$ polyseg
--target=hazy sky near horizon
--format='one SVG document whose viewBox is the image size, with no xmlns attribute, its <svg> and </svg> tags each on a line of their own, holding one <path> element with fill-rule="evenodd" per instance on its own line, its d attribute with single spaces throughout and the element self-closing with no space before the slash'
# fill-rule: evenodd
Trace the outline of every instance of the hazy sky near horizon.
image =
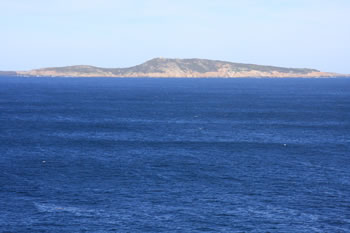
<svg viewBox="0 0 350 233">
<path fill-rule="evenodd" d="M 186 58 L 202 58 L 287 67 L 306 67 L 341 73 L 350 73 L 350 0 L 177 0 L 136 0 L 132 1 L 102 0 L 0 0 L 0 26 L 1 30 L 0 43 L 0 70 L 24 70 L 43 67 L 60 66 L 84 64 L 105 67 L 123 67 L 135 65 L 155 57 Z"/>
</svg>

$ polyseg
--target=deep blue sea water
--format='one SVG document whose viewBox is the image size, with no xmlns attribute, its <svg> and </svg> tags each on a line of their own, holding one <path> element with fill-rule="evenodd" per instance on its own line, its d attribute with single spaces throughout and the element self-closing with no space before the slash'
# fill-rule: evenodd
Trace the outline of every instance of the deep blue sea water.
<svg viewBox="0 0 350 233">
<path fill-rule="evenodd" d="M 1 78 L 0 79 L 0 232 L 350 232 L 350 79 L 126 79 L 88 78 L 84 79 L 64 78 Z"/>
</svg>

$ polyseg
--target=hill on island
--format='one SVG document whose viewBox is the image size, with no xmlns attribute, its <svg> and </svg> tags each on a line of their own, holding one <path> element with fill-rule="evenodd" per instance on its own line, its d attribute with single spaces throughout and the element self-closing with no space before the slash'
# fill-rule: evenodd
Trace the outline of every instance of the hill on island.
<svg viewBox="0 0 350 233">
<path fill-rule="evenodd" d="M 126 68 L 102 68 L 93 66 L 81 65 L 76 66 L 56 67 L 38 69 L 27 71 L 16 72 L 17 75 L 26 76 L 41 76 L 64 77 L 165 77 L 163 78 L 180 77 L 186 78 L 193 77 L 223 77 L 227 78 L 248 77 L 332 77 L 339 76 L 339 74 L 323 72 L 315 69 L 299 68 L 287 68 L 272 66 L 266 66 L 251 64 L 246 64 L 229 62 L 216 60 L 198 59 L 181 59 L 155 58 L 138 65 Z"/>
</svg>

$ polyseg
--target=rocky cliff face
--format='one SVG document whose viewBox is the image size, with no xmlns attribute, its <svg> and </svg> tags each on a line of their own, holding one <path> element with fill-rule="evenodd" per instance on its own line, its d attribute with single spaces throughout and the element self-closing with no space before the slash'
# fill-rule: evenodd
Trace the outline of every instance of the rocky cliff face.
<svg viewBox="0 0 350 233">
<path fill-rule="evenodd" d="M 340 75 L 333 73 L 321 72 L 317 70 L 313 69 L 285 68 L 280 67 L 235 63 L 222 61 L 201 59 L 178 59 L 156 58 L 142 64 L 127 68 L 102 68 L 91 66 L 74 66 L 47 68 L 21 72 L 16 72 L 20 75 L 35 76 L 91 77 L 162 77 L 166 78 L 175 77 L 181 77 L 185 78 L 190 77 L 223 77 L 227 78 L 250 77 L 334 77 Z"/>
</svg>

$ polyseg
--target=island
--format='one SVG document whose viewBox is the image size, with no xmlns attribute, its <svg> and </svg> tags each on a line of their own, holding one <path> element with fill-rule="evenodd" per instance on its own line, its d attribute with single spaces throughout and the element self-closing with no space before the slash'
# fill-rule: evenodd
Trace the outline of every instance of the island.
<svg viewBox="0 0 350 233">
<path fill-rule="evenodd" d="M 126 77 L 171 78 L 249 78 L 309 78 L 332 77 L 344 77 L 348 75 L 320 71 L 315 69 L 301 68 L 287 68 L 272 66 L 267 66 L 251 64 L 236 63 L 218 60 L 198 59 L 173 59 L 160 57 L 149 60 L 139 65 L 125 68 L 104 68 L 86 65 L 82 65 L 36 69 L 27 71 L 14 71 L 0 72 L 0 75 L 34 77 L 117 77 L 121 78 Z"/>
</svg>

